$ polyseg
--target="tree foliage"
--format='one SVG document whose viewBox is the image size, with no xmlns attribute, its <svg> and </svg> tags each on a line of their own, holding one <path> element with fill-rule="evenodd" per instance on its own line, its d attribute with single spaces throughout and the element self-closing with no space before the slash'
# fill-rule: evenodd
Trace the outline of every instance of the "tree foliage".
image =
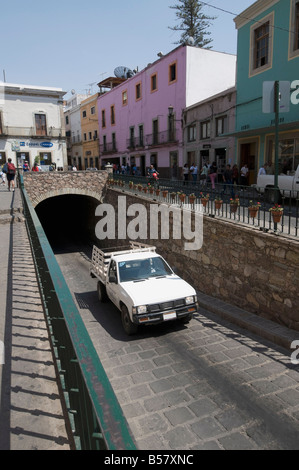
<svg viewBox="0 0 299 470">
<path fill-rule="evenodd" d="M 211 34 L 208 29 L 212 21 L 216 18 L 207 16 L 202 12 L 203 5 L 197 0 L 177 0 L 180 2 L 175 5 L 169 7 L 176 10 L 176 17 L 180 24 L 169 28 L 174 31 L 182 31 L 180 40 L 173 44 L 183 44 L 187 43 L 189 38 L 193 38 L 194 44 L 195 46 L 209 49 L 211 48 L 210 44 L 212 41 Z"/>
</svg>

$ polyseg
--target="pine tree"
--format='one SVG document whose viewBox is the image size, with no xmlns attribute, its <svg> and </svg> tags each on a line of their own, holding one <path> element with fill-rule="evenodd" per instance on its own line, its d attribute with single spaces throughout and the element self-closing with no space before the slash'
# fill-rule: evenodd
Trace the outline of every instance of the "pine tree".
<svg viewBox="0 0 299 470">
<path fill-rule="evenodd" d="M 187 43 L 189 38 L 193 38 L 194 46 L 210 49 L 209 45 L 213 39 L 209 37 L 211 33 L 207 30 L 210 25 L 210 21 L 215 19 L 215 17 L 209 17 L 203 14 L 202 10 L 203 6 L 198 0 L 177 0 L 181 3 L 169 7 L 176 10 L 176 16 L 180 23 L 179 25 L 168 28 L 174 31 L 182 31 L 180 40 L 173 44 L 183 44 Z"/>
</svg>

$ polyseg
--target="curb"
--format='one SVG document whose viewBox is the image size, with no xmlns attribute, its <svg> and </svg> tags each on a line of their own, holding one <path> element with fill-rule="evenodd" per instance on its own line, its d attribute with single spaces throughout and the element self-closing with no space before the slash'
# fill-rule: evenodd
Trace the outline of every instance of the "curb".
<svg viewBox="0 0 299 470">
<path fill-rule="evenodd" d="M 252 313 L 250 313 L 238 307 L 226 303 L 220 300 L 197 291 L 198 303 L 199 307 L 203 308 L 238 326 L 247 330 L 285 349 L 289 352 L 294 350 L 291 347 L 292 342 L 299 339 L 299 331 L 293 330 Z"/>
</svg>

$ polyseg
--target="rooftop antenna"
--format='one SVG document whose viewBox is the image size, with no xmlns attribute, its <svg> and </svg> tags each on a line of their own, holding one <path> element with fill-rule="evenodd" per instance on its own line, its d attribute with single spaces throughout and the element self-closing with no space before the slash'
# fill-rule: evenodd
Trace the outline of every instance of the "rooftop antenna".
<svg viewBox="0 0 299 470">
<path fill-rule="evenodd" d="M 3 69 L 3 76 L 4 82 L 6 82 L 6 78 L 5 69 Z"/>
</svg>

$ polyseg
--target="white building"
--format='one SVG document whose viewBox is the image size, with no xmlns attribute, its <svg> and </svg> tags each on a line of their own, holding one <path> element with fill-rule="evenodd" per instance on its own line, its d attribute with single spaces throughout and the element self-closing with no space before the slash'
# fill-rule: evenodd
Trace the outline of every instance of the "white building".
<svg viewBox="0 0 299 470">
<path fill-rule="evenodd" d="M 3 164 L 10 157 L 15 164 L 22 166 L 23 162 L 27 159 L 31 169 L 37 157 L 41 165 L 48 165 L 53 164 L 58 168 L 63 168 L 67 169 L 67 161 L 66 142 L 63 109 L 63 97 L 65 93 L 62 89 L 27 85 L 13 84 L 0 82 L 0 163 Z"/>
</svg>

